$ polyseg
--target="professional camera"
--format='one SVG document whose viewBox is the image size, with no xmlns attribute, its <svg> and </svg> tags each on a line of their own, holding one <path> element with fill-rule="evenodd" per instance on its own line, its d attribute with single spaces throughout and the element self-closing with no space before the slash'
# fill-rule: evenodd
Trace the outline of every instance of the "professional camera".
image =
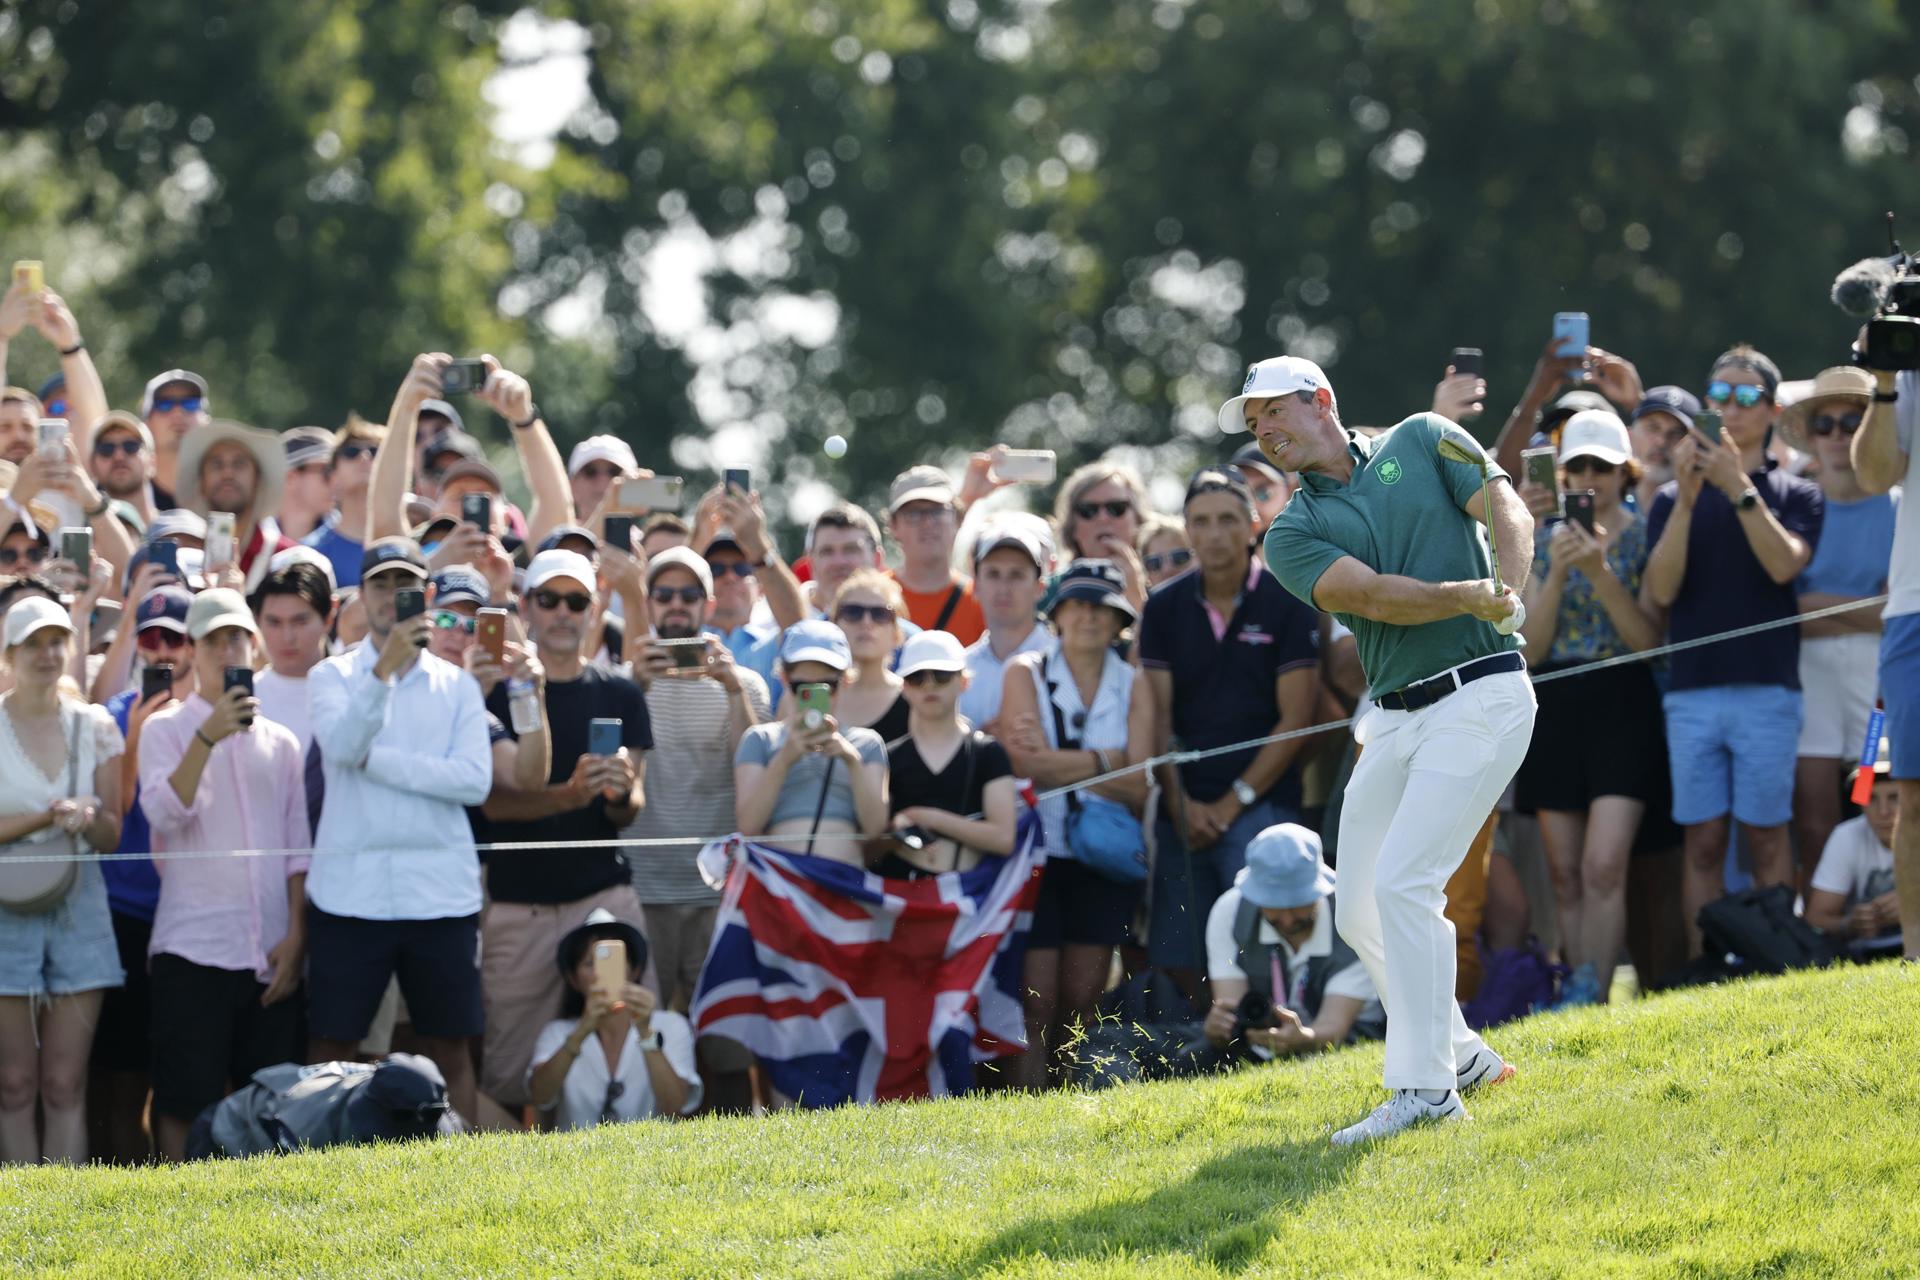
<svg viewBox="0 0 1920 1280">
<path fill-rule="evenodd" d="M 1893 214 L 1887 214 L 1890 255 L 1862 260 L 1842 271 L 1833 284 L 1832 297 L 1837 306 L 1851 314 L 1869 316 L 1863 345 L 1854 358 L 1856 363 L 1872 370 L 1893 371 L 1920 369 L 1920 275 L 1913 256 L 1905 252 L 1893 236 Z"/>
<path fill-rule="evenodd" d="M 1264 1029 L 1272 1026 L 1274 1018 L 1274 1007 L 1271 1000 L 1259 991 L 1250 989 L 1243 995 L 1236 1008 L 1233 1032 L 1233 1040 L 1244 1042 L 1248 1029 Z"/>
</svg>

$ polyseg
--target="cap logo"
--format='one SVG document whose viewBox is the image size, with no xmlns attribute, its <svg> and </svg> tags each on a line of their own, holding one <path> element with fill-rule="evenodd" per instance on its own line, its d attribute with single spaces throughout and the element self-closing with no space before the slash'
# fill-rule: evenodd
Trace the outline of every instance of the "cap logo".
<svg viewBox="0 0 1920 1280">
<path fill-rule="evenodd" d="M 1377 469 L 1377 473 L 1382 483 L 1390 486 L 1396 484 L 1402 476 L 1402 468 L 1397 459 L 1389 457 L 1383 460 Z"/>
<path fill-rule="evenodd" d="M 1251 390 L 1254 386 L 1258 376 L 1258 365 L 1249 366 L 1248 372 L 1243 387 L 1243 394 Z"/>
</svg>

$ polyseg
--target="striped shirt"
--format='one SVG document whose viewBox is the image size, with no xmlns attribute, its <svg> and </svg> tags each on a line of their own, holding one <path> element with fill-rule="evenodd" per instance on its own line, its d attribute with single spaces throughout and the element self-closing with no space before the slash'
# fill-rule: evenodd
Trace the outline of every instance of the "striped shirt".
<svg viewBox="0 0 1920 1280">
<path fill-rule="evenodd" d="M 642 904 L 715 904 L 720 896 L 706 885 L 694 864 L 703 840 L 737 830 L 728 691 L 712 679 L 658 678 L 651 683 L 645 694 L 655 747 L 648 757 L 645 783 L 646 805 L 620 836 L 624 839 L 688 838 L 685 845 L 632 848 L 625 851 Z M 768 686 L 755 672 L 737 666 L 740 682 L 758 720 L 770 717 Z"/>
</svg>

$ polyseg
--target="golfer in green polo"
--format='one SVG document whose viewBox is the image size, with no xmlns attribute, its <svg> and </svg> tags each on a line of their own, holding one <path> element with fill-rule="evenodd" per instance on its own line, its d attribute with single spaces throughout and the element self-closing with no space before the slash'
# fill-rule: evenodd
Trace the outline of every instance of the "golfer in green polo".
<svg viewBox="0 0 1920 1280">
<path fill-rule="evenodd" d="M 1353 629 L 1370 689 L 1354 730 L 1363 750 L 1346 789 L 1339 835 L 1336 925 L 1368 970 L 1388 1012 L 1384 1082 L 1393 1094 L 1369 1116 L 1332 1136 L 1342 1146 L 1388 1135 L 1422 1121 L 1465 1117 L 1459 1091 L 1510 1077 L 1514 1071 L 1466 1025 L 1455 1001 L 1455 937 L 1444 915 L 1444 886 L 1523 759 L 1530 742 L 1536 704 L 1515 633 L 1525 617 L 1519 597 L 1532 557 L 1532 519 L 1505 476 L 1465 432 L 1439 415 L 1417 414 L 1371 440 L 1344 428 L 1325 372 L 1308 360 L 1281 356 L 1252 366 L 1244 388 L 1219 411 L 1222 429 L 1248 429 L 1274 465 L 1302 475 L 1302 486 L 1265 535 L 1265 562 L 1290 591 Z M 1490 567 L 1483 526 L 1489 530 L 1506 583 Z"/>
</svg>

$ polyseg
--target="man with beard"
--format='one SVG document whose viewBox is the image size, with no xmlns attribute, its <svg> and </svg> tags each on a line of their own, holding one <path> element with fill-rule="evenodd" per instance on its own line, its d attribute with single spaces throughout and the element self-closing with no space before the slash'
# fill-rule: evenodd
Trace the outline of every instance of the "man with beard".
<svg viewBox="0 0 1920 1280">
<path fill-rule="evenodd" d="M 1635 456 L 1642 466 L 1642 478 L 1633 495 L 1641 511 L 1648 511 L 1658 490 L 1675 477 L 1671 450 L 1693 430 L 1695 417 L 1703 411 L 1700 402 L 1693 393 L 1679 386 L 1666 385 L 1649 388 L 1629 419 L 1630 436 Z"/>
<path fill-rule="evenodd" d="M 147 426 L 131 413 L 115 410 L 92 427 L 86 461 L 89 472 L 98 488 L 110 498 L 126 502 L 146 525 L 151 525 L 159 510 L 155 503 L 153 484 L 155 461 L 154 440 Z"/>
<path fill-rule="evenodd" d="M 218 511 L 235 516 L 234 561 L 245 581 L 245 592 L 254 591 L 265 578 L 274 554 L 296 545 L 282 534 L 275 519 L 284 478 L 286 456 L 275 433 L 236 422 L 217 421 L 190 433 L 179 453 L 178 488 L 180 504 L 205 516 Z M 206 567 L 210 573 L 218 567 L 210 561 Z"/>
<path fill-rule="evenodd" d="M 592 564 L 580 553 L 557 549 L 537 554 L 527 569 L 522 613 L 545 676 L 544 700 L 551 743 L 549 784 L 531 791 L 496 785 L 483 808 L 494 842 L 574 844 L 606 840 L 606 845 L 497 853 L 488 863 L 490 902 L 483 925 L 482 969 L 487 1010 L 482 1069 L 483 1091 L 512 1111 L 528 1102 L 526 1076 L 536 1036 L 558 1015 L 566 987 L 552 960 L 561 939 L 601 907 L 629 922 L 645 919 L 627 864 L 612 842 L 644 805 L 642 753 L 653 746 L 648 707 L 637 684 L 588 662 L 583 650 L 598 579 Z M 611 755 L 588 754 L 591 720 L 617 718 L 621 747 Z M 489 711 L 511 725 L 510 690 L 502 683 L 488 697 Z"/>
<path fill-rule="evenodd" d="M 632 672 L 644 685 L 656 749 L 649 768 L 649 803 L 621 834 L 626 839 L 685 838 L 683 845 L 637 848 L 630 853 L 634 886 L 642 903 L 660 984 L 661 1008 L 685 1013 L 712 936 L 720 896 L 702 880 L 695 863 L 703 838 L 736 829 L 733 759 L 745 732 L 771 716 L 768 686 L 759 675 L 738 665 L 722 637 L 706 629 L 714 610 L 715 583 L 708 562 L 688 548 L 669 548 L 650 560 L 645 576 L 655 636 L 636 644 Z M 697 1048 L 717 1106 L 744 1108 L 749 1099 L 744 1050 L 731 1042 L 703 1038 Z M 704 637 L 704 647 L 663 647 L 658 641 L 682 641 Z"/>
<path fill-rule="evenodd" d="M 155 504 L 162 510 L 187 503 L 175 500 L 179 485 L 180 457 L 184 442 L 193 432 L 209 426 L 211 405 L 206 380 L 199 374 L 183 369 L 174 369 L 162 373 L 149 380 L 143 393 L 141 413 L 156 443 L 155 487 Z"/>
</svg>

